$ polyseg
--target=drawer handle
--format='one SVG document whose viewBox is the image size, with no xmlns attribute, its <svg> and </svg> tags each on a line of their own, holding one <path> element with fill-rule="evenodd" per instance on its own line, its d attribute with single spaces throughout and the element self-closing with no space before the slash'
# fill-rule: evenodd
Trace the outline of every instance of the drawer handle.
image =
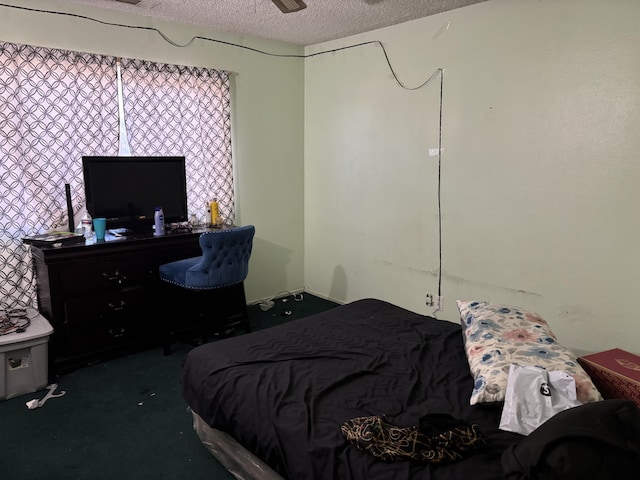
<svg viewBox="0 0 640 480">
<path fill-rule="evenodd" d="M 113 302 L 110 302 L 106 305 L 110 308 L 115 311 L 119 311 L 123 310 L 126 304 L 125 303 L 123 300 L 120 300 L 117 304 Z"/>
<path fill-rule="evenodd" d="M 125 328 L 123 327 L 118 328 L 120 329 L 109 329 L 109 334 L 110 334 L 115 338 L 119 338 L 123 337 L 125 333 Z"/>
<path fill-rule="evenodd" d="M 108 274 L 110 273 L 104 272 L 102 274 L 103 278 L 111 282 L 115 282 L 119 284 L 121 284 L 125 281 L 127 277 L 116 270 L 113 274 Z"/>
</svg>

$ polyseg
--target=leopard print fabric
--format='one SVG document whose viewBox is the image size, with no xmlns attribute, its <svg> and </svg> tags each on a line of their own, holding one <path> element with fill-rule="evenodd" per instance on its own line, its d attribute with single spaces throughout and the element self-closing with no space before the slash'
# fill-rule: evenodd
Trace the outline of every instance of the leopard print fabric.
<svg viewBox="0 0 640 480">
<path fill-rule="evenodd" d="M 385 461 L 415 460 L 420 462 L 439 463 L 451 462 L 462 459 L 467 452 L 474 450 L 486 444 L 480 433 L 477 425 L 459 425 L 432 436 L 428 436 L 420 432 L 417 427 L 399 427 L 391 424 L 382 416 L 355 417 L 347 421 L 342 425 L 341 430 L 347 441 L 353 444 L 360 450 Z"/>
</svg>

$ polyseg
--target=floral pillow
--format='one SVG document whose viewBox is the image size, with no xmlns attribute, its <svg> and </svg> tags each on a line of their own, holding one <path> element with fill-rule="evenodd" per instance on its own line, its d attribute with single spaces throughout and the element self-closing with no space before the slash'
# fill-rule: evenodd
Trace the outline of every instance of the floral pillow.
<svg viewBox="0 0 640 480">
<path fill-rule="evenodd" d="M 510 364 L 540 366 L 549 371 L 561 370 L 566 372 L 575 378 L 577 398 L 580 402 L 585 403 L 602 400 L 601 396 L 588 375 L 579 364 L 575 356 L 566 348 L 560 345 L 545 320 L 536 314 L 511 306 L 494 304 L 483 301 L 458 301 L 457 303 L 460 314 L 466 353 L 474 382 L 474 386 L 470 401 L 471 406 L 478 403 L 504 401 Z"/>
</svg>

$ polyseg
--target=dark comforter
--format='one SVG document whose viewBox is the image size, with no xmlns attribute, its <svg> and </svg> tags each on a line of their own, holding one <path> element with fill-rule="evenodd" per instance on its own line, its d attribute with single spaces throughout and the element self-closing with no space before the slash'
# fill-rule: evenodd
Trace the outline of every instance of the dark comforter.
<svg viewBox="0 0 640 480">
<path fill-rule="evenodd" d="M 498 431 L 501 405 L 469 406 L 469 398 L 473 384 L 465 354 L 459 325 L 419 315 L 382 301 L 366 299 L 269 329 L 201 346 L 191 351 L 185 361 L 182 380 L 184 397 L 190 407 L 210 425 L 228 433 L 287 479 L 417 479 L 440 480 L 451 479 L 498 480 L 502 475 L 500 456 L 507 446 L 520 440 L 520 435 Z M 416 425 L 420 417 L 431 413 L 446 413 L 470 423 L 477 423 L 488 443 L 487 447 L 458 462 L 445 465 L 433 465 L 410 462 L 385 463 L 347 444 L 339 429 L 343 422 L 353 417 L 386 414 L 391 422 L 400 426 Z"/>
</svg>

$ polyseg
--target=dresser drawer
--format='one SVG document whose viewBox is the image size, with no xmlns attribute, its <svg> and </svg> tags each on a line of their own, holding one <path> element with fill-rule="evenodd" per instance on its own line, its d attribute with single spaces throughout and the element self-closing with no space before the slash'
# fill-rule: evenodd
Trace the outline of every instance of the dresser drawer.
<svg viewBox="0 0 640 480">
<path fill-rule="evenodd" d="M 154 314 L 151 310 L 153 289 L 138 287 L 112 292 L 78 297 L 66 300 L 65 305 L 64 325 L 81 325 L 106 321 L 117 321 L 125 318 L 152 319 Z"/>
<path fill-rule="evenodd" d="M 100 291 L 117 290 L 132 286 L 146 284 L 157 279 L 157 266 L 151 258 L 147 257 L 137 259 L 100 261 L 77 263 L 64 269 L 59 272 L 60 280 L 65 296 L 71 296 L 79 293 Z"/>
<path fill-rule="evenodd" d="M 137 343 L 154 337 L 148 330 L 147 323 L 140 319 L 132 318 L 120 318 L 122 319 L 102 321 L 83 325 L 65 326 L 60 333 L 63 340 L 62 349 L 59 353 L 63 356 L 75 356 L 97 352 L 104 349 L 112 349 L 129 344 Z"/>
<path fill-rule="evenodd" d="M 163 305 L 176 305 L 180 302 L 160 287 L 158 269 L 163 263 L 202 254 L 199 244 L 200 232 L 186 232 L 156 237 L 151 234 L 135 234 L 128 238 L 112 239 L 102 243 L 75 244 L 58 248 L 42 248 L 31 246 L 36 276 L 39 311 L 50 321 L 54 329 L 49 342 L 51 361 L 50 371 L 59 373 L 91 363 L 127 353 L 155 343 L 160 346 L 158 323 L 168 314 L 155 306 L 161 301 Z"/>
</svg>

